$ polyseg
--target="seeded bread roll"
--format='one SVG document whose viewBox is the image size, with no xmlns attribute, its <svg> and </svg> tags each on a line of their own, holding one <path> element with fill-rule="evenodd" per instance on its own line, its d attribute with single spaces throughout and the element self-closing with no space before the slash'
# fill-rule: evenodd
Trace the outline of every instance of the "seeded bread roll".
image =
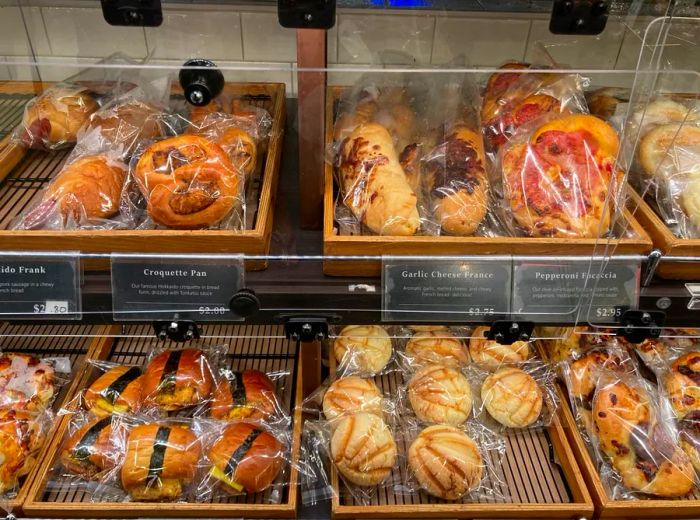
<svg viewBox="0 0 700 520">
<path fill-rule="evenodd" d="M 478 485 L 483 476 L 483 461 L 476 443 L 462 431 L 455 427 L 444 425 L 435 425 L 424 429 L 413 442 L 409 448 L 408 457 L 409 464 L 422 488 L 432 495 L 447 500 L 457 500 Z"/>
<path fill-rule="evenodd" d="M 441 364 L 445 366 L 456 367 L 469 364 L 469 354 L 466 347 L 462 341 L 449 331 L 445 330 L 435 331 L 418 332 L 406 343 L 406 353 L 410 360 L 417 365 L 434 364 Z"/>
<path fill-rule="evenodd" d="M 382 419 L 376 415 L 367 413 L 360 413 L 342 417 L 331 439 L 331 455 L 340 473 L 351 482 L 360 486 L 372 486 L 380 483 L 389 476 L 396 462 L 397 450 L 393 435 Z"/>
<path fill-rule="evenodd" d="M 411 405 L 417 417 L 422 421 L 440 424 L 460 425 L 468 419 L 472 410 L 472 395 L 469 382 L 463 374 L 456 369 L 438 365 L 428 365 L 414 374 L 408 385 L 408 394 Z"/>
<path fill-rule="evenodd" d="M 524 428 L 535 422 L 541 413 L 543 402 L 542 392 L 534 378 L 522 370 L 514 367 L 507 367 L 499 370 L 485 379 L 481 389 L 481 398 L 488 413 L 497 421 L 507 427 L 514 428 Z"/>
<path fill-rule="evenodd" d="M 385 329 L 379 326 L 371 325 L 352 325 L 344 328 L 334 342 L 333 349 L 337 362 L 347 366 L 351 370 L 357 370 L 363 373 L 371 375 L 381 372 L 388 363 L 392 354 L 392 341 Z"/>
<path fill-rule="evenodd" d="M 382 395 L 374 381 L 356 376 L 347 376 L 339 379 L 332 383 L 326 392 L 323 399 L 323 411 L 326 419 L 331 420 L 353 413 L 362 412 L 375 414 L 381 417 L 382 413 Z"/>
</svg>

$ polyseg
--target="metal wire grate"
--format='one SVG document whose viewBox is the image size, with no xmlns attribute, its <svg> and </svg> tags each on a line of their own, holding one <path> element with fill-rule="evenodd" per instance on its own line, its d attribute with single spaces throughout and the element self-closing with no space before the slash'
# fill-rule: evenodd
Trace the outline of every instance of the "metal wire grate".
<svg viewBox="0 0 700 520">
<path fill-rule="evenodd" d="M 291 415 L 294 403 L 294 391 L 296 384 L 296 365 L 297 345 L 286 340 L 281 326 L 275 325 L 248 326 L 226 325 L 204 325 L 201 332 L 206 336 L 237 336 L 230 340 L 206 340 L 210 344 L 228 344 L 228 354 L 226 358 L 226 366 L 234 370 L 255 369 L 265 372 L 287 372 L 289 376 L 273 380 L 277 386 L 277 393 L 284 408 Z M 182 348 L 182 344 L 164 342 L 148 337 L 153 335 L 151 325 L 128 325 L 124 331 L 124 336 L 115 339 L 107 360 L 117 363 L 143 365 L 154 348 Z M 50 482 L 42 496 L 42 501 L 61 503 L 92 502 L 91 495 L 67 481 L 57 479 Z M 271 488 L 263 492 L 256 494 L 214 498 L 215 503 L 280 504 L 288 501 L 288 486 L 280 489 Z"/>
<path fill-rule="evenodd" d="M 22 118 L 24 106 L 33 96 L 29 94 L 0 94 L 0 140 L 7 135 L 18 125 Z"/>
<path fill-rule="evenodd" d="M 485 465 L 495 471 L 497 478 L 482 482 L 485 487 L 493 490 L 499 495 L 507 497 L 505 501 L 490 497 L 480 498 L 476 503 L 500 503 L 545 504 L 568 503 L 573 501 L 562 470 L 553 458 L 554 451 L 548 433 L 544 431 L 526 431 L 507 435 L 507 451 L 501 466 L 495 461 L 485 460 Z M 403 467 L 399 465 L 392 473 L 390 486 L 377 486 L 373 495 L 371 506 L 407 506 L 423 504 L 440 504 L 446 503 L 422 491 L 408 495 L 395 494 L 392 485 L 406 482 L 407 476 Z M 393 373 L 374 378 L 375 382 L 386 395 L 399 395 L 399 389 L 402 384 L 400 375 Z M 341 480 L 340 501 L 341 506 L 363 505 L 356 502 Z M 403 440 L 397 439 L 399 453 L 407 453 L 409 445 Z M 473 499 L 466 497 L 461 503 L 474 503 Z"/>
</svg>

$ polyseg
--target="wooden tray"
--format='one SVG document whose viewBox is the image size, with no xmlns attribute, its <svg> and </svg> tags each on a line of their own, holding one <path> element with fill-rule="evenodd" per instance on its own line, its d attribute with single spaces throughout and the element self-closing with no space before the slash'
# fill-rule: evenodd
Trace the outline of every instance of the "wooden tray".
<svg viewBox="0 0 700 520">
<path fill-rule="evenodd" d="M 499 473 L 501 483 L 490 482 L 486 485 L 495 486 L 503 495 L 511 497 L 508 501 L 488 500 L 477 502 L 449 502 L 435 498 L 422 491 L 408 496 L 395 494 L 392 489 L 376 488 L 371 505 L 357 504 L 339 477 L 336 467 L 331 464 L 331 482 L 335 492 L 332 501 L 332 514 L 334 519 L 403 518 L 570 518 L 584 519 L 592 518 L 593 504 L 559 420 L 555 418 L 555 422 L 547 430 L 509 434 L 506 455 L 501 468 L 492 468 Z M 383 393 L 396 396 L 402 383 L 400 374 L 396 372 L 375 377 L 375 381 Z M 403 468 L 395 468 L 390 478 L 394 482 L 406 481 Z M 408 448 L 401 440 L 397 440 L 399 451 L 406 453 Z M 335 357 L 330 355 L 330 373 L 335 374 Z"/>
<path fill-rule="evenodd" d="M 57 411 L 74 396 L 78 388 L 78 375 L 82 372 L 85 358 L 89 350 L 95 347 L 103 339 L 99 337 L 108 328 L 85 325 L 23 325 L 0 323 L 0 350 L 6 352 L 19 352 L 31 354 L 40 357 L 68 357 L 71 362 L 71 371 L 70 382 L 61 388 L 54 402 L 53 409 Z M 40 464 L 36 464 L 22 481 L 16 497 L 2 503 L 2 507 L 7 507 L 10 512 L 16 515 L 22 513 L 22 506 L 26 499 L 32 482 L 40 468 Z M 60 421 L 56 421 L 46 436 L 45 448 L 56 432 Z"/>
<path fill-rule="evenodd" d="M 399 237 L 372 235 L 336 235 L 334 218 L 337 199 L 334 189 L 334 174 L 332 165 L 326 162 L 324 180 L 324 255 L 331 256 L 419 255 L 424 256 L 449 255 L 483 255 L 506 254 L 559 256 L 570 255 L 590 255 L 600 250 L 607 240 L 601 239 L 536 238 L 522 237 L 483 237 L 427 236 Z M 333 276 L 380 276 L 381 262 L 358 259 L 349 260 L 324 260 L 324 273 Z M 611 241 L 617 254 L 647 254 L 652 248 L 651 240 L 637 221 L 625 209 L 624 216 L 635 236 Z M 330 86 L 327 92 L 325 140 L 327 146 L 332 143 L 333 130 L 337 101 L 347 87 Z"/>
<path fill-rule="evenodd" d="M 595 506 L 596 518 L 622 518 L 633 520 L 640 518 L 663 518 L 672 519 L 700 517 L 700 493 L 697 492 L 690 496 L 682 499 L 670 500 L 651 499 L 647 500 L 613 500 L 609 498 L 600 477 L 595 464 L 581 435 L 568 402 L 568 397 L 565 391 L 559 386 L 559 393 L 562 404 L 562 410 L 561 417 L 569 444 L 579 464 Z"/>
<path fill-rule="evenodd" d="M 59 171 L 70 151 L 46 152 L 25 149 L 11 143 L 9 133 L 0 142 L 0 250 L 65 250 L 92 253 L 132 252 L 149 253 L 217 253 L 264 255 L 269 254 L 285 124 L 285 86 L 281 83 L 241 83 L 226 85 L 224 91 L 234 96 L 243 97 L 268 111 L 273 119 L 272 133 L 262 168 L 261 177 L 255 181 L 252 193 L 257 193 L 257 209 L 249 212 L 246 229 L 242 231 L 202 230 L 116 230 L 90 231 L 48 231 L 44 230 L 14 231 L 6 229 L 21 212 L 40 197 L 41 192 Z M 29 101 L 43 85 L 30 82 L 9 82 L 0 82 L 0 129 L 7 133 L 9 125 L 2 122 L 17 121 L 17 100 Z M 109 269 L 109 260 L 91 259 L 85 262 L 86 269 Z M 246 262 L 247 270 L 259 270 L 267 267 L 267 261 L 255 260 Z"/>
<path fill-rule="evenodd" d="M 698 262 L 667 262 L 661 261 L 655 272 L 660 278 L 683 280 L 700 280 L 700 239 L 685 239 L 675 236 L 653 209 L 633 188 L 629 186 L 628 191 L 631 204 L 636 207 L 634 215 L 650 236 L 654 246 L 660 250 L 664 257 L 685 256 L 698 256 Z"/>
<path fill-rule="evenodd" d="M 89 494 L 72 488 L 69 482 L 54 482 L 49 490 L 47 484 L 52 466 L 54 467 L 70 421 L 70 417 L 64 417 L 50 443 L 42 453 L 42 460 L 27 496 L 24 508 L 25 514 L 61 518 L 206 517 L 294 518 L 296 513 L 298 472 L 293 468 L 289 471 L 290 483 L 280 495 L 278 503 L 271 503 L 271 491 L 249 495 L 235 496 L 204 503 L 92 502 Z M 292 375 L 282 392 L 278 392 L 281 402 L 288 412 L 294 412 L 292 458 L 298 461 L 301 441 L 301 368 L 296 366 L 296 344 L 283 339 L 284 332 L 281 326 L 255 326 L 207 325 L 202 328 L 202 336 L 223 338 L 206 340 L 210 343 L 230 343 L 228 359 L 231 369 L 240 370 L 251 368 L 269 372 L 287 369 Z M 156 341 L 149 325 L 128 325 L 123 335 L 101 343 L 91 350 L 88 357 L 129 364 L 142 364 L 154 346 L 164 344 Z M 77 387 L 82 389 L 88 386 L 98 377 L 99 371 L 87 363 L 78 378 Z M 177 344 L 166 342 L 164 346 L 177 348 Z"/>
</svg>

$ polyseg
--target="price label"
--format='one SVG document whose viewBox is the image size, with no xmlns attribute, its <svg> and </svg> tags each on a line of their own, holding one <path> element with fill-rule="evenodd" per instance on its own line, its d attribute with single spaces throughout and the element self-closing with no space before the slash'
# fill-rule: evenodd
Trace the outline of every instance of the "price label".
<svg viewBox="0 0 700 520">
<path fill-rule="evenodd" d="M 244 285 L 244 264 L 242 255 L 132 255 L 114 254 L 111 260 L 113 314 L 115 321 L 144 321 L 174 319 L 199 321 L 241 321 L 242 318 L 232 313 L 229 307 L 230 298 Z"/>
<path fill-rule="evenodd" d="M 424 260 L 409 260 L 386 257 L 383 261 L 382 278 L 382 309 L 383 320 L 392 321 L 462 321 L 470 319 L 487 317 L 497 319 L 510 313 L 512 261 L 508 258 L 487 260 L 471 258 Z"/>
<path fill-rule="evenodd" d="M 514 266 L 513 301 L 513 312 L 518 319 L 556 323 L 614 323 L 619 321 L 625 311 L 638 306 L 640 275 L 640 262 L 620 261 L 611 260 L 604 263 L 588 261 L 568 261 L 559 259 L 545 262 L 517 261 Z"/>
<path fill-rule="evenodd" d="M 78 252 L 27 253 L 21 252 L 0 252 L 0 319 L 45 319 L 78 320 L 82 318 L 81 307 L 80 276 L 80 258 Z"/>
</svg>

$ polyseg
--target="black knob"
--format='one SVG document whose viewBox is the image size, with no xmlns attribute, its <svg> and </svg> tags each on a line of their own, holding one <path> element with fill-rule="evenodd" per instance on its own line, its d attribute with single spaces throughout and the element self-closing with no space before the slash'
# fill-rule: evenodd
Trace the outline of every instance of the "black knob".
<svg viewBox="0 0 700 520">
<path fill-rule="evenodd" d="M 187 61 L 183 66 L 179 73 L 179 81 L 184 93 L 187 102 L 196 106 L 205 106 L 215 97 L 219 95 L 223 89 L 224 85 L 224 76 L 212 61 L 201 59 L 193 59 Z"/>
<path fill-rule="evenodd" d="M 253 290 L 244 288 L 239 290 L 236 294 L 233 295 L 229 303 L 229 306 L 232 312 L 237 315 L 243 317 L 249 317 L 259 311 L 260 307 L 260 301 Z"/>
</svg>

